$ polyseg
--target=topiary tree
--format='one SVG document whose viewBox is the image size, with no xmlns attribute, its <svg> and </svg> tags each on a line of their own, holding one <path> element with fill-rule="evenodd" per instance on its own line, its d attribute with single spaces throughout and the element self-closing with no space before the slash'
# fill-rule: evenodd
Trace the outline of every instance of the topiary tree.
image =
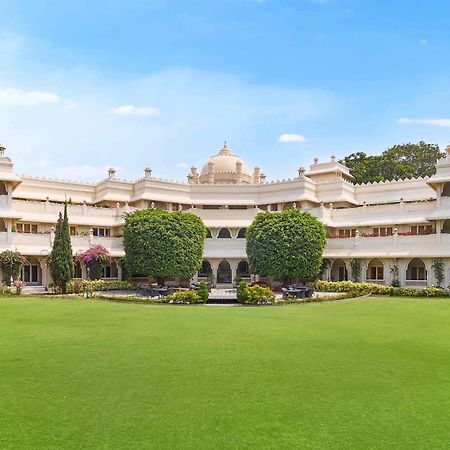
<svg viewBox="0 0 450 450">
<path fill-rule="evenodd" d="M 61 293 L 66 294 L 67 290 L 67 283 L 73 279 L 74 273 L 74 265 L 70 234 L 67 211 L 67 203 L 64 204 L 64 215 L 60 214 L 56 225 L 55 234 L 52 250 L 49 256 L 49 262 L 51 274 L 54 284 L 58 286 Z"/>
<path fill-rule="evenodd" d="M 197 294 L 203 303 L 206 303 L 208 299 L 209 295 L 208 288 L 206 282 L 202 281 L 199 284 L 199 289 L 197 290 Z"/>
<path fill-rule="evenodd" d="M 355 283 L 360 281 L 361 273 L 361 268 L 362 268 L 360 259 L 354 258 L 350 261 L 351 271 L 351 275 L 352 279 Z"/>
<path fill-rule="evenodd" d="M 9 285 L 10 284 L 19 278 L 21 268 L 27 263 L 26 258 L 20 253 L 16 251 L 7 250 L 0 253 L 0 266 L 2 270 L 2 274 L 3 282 Z"/>
<path fill-rule="evenodd" d="M 326 231 L 325 226 L 309 213 L 296 209 L 288 209 L 277 213 L 262 212 L 257 215 L 251 225 L 247 230 L 246 236 L 247 242 L 246 248 L 252 273 L 258 274 L 262 276 L 274 276 L 282 279 L 285 284 L 292 278 L 314 279 L 319 273 L 321 268 L 326 237 Z"/>
<path fill-rule="evenodd" d="M 202 264 L 203 249 L 207 231 L 205 226 L 200 218 L 190 213 L 180 212 L 170 212 L 157 209 L 145 209 L 127 215 L 123 233 L 127 267 L 130 272 L 144 274 L 155 277 L 159 284 L 163 284 L 168 277 L 180 277 L 189 278 L 199 271 Z"/>
<path fill-rule="evenodd" d="M 107 249 L 99 244 L 95 246 L 91 247 L 84 252 L 79 252 L 76 256 L 77 260 L 85 264 L 88 274 L 88 279 L 93 280 L 101 279 L 103 274 L 103 265 L 111 263 L 111 258 L 109 253 Z"/>
</svg>

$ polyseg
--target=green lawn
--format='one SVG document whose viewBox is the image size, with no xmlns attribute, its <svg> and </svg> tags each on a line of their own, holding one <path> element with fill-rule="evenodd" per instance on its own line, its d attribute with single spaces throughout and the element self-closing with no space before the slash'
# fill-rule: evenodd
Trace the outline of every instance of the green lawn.
<svg viewBox="0 0 450 450">
<path fill-rule="evenodd" d="M 0 448 L 62 449 L 129 448 L 213 449 L 228 448 L 257 449 L 267 448 L 414 449 L 448 448 L 450 439 L 450 300 L 375 299 L 278 307 L 213 307 L 153 306 L 82 300 L 0 299 Z"/>
</svg>

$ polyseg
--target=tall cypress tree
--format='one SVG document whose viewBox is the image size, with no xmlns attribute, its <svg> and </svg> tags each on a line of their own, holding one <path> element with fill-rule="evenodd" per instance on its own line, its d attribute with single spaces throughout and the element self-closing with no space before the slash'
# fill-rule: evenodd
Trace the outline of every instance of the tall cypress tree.
<svg viewBox="0 0 450 450">
<path fill-rule="evenodd" d="M 70 231 L 67 212 L 67 201 L 64 206 L 64 217 L 60 212 L 55 231 L 55 235 L 50 260 L 50 267 L 53 280 L 63 294 L 67 293 L 67 283 L 74 278 L 74 267 L 73 256 L 70 237 Z"/>
</svg>

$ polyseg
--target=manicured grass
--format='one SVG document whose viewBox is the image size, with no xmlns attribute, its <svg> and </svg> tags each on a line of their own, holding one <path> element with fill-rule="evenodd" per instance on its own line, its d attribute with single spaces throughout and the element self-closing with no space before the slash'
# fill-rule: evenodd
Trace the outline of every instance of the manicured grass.
<svg viewBox="0 0 450 450">
<path fill-rule="evenodd" d="M 153 306 L 82 300 L 12 299 L 0 299 L 0 448 L 129 449 L 309 448 L 370 449 L 422 449 L 447 448 L 450 440 L 450 300 L 429 299 L 375 299 L 278 307 L 188 307 Z"/>
</svg>

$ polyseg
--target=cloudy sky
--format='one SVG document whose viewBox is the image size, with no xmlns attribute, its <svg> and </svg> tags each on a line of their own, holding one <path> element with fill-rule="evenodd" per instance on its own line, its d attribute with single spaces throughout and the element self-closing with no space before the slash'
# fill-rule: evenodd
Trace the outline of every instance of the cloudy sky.
<svg viewBox="0 0 450 450">
<path fill-rule="evenodd" d="M 251 165 L 260 164 L 270 180 L 295 176 L 298 165 L 308 166 L 316 155 L 323 160 L 334 154 L 339 157 L 357 150 L 375 154 L 396 143 L 423 140 L 445 146 L 450 140 L 450 3 L 446 0 L 362 0 L 172 0 L 86 1 L 0 0 L 0 141 L 6 145 L 19 173 L 94 181 L 104 178 L 108 166 L 116 167 L 120 178 L 135 179 L 141 176 L 145 166 L 151 166 L 157 176 L 183 180 L 191 164 L 199 167 L 228 140 L 231 148 Z"/>
</svg>

